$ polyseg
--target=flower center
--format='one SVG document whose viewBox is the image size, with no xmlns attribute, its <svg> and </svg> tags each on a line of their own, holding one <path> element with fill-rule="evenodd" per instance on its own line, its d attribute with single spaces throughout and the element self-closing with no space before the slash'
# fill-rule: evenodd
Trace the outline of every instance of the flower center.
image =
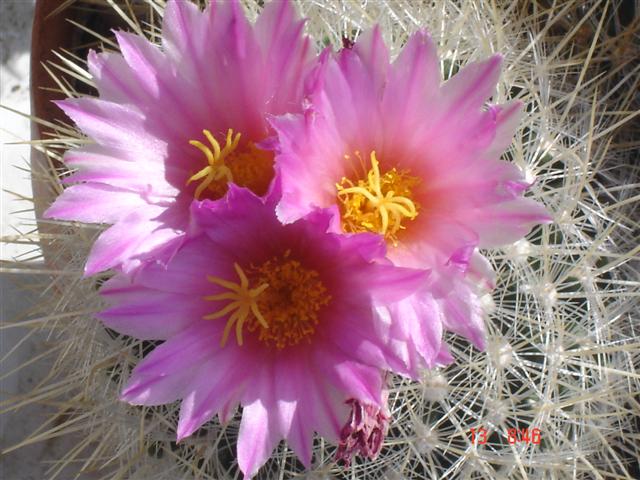
<svg viewBox="0 0 640 480">
<path fill-rule="evenodd" d="M 243 346 L 243 328 L 246 324 L 248 332 L 256 332 L 259 340 L 269 346 L 274 346 L 279 349 L 296 345 L 305 339 L 309 342 L 316 329 L 319 310 L 330 302 L 331 298 L 321 280 L 317 271 L 304 268 L 299 261 L 290 258 L 290 252 L 288 249 L 282 257 L 274 257 L 258 267 L 251 265 L 246 274 L 239 265 L 233 264 L 239 279 L 238 283 L 212 276 L 207 277 L 209 281 L 225 288 L 227 292 L 205 297 L 208 301 L 229 301 L 226 305 L 216 312 L 205 316 L 206 321 L 228 316 L 220 346 L 224 346 L 234 325 L 238 345 Z M 250 284 L 257 285 L 251 289 Z"/>
<path fill-rule="evenodd" d="M 257 148 L 253 142 L 248 142 L 240 148 L 241 133 L 234 134 L 233 129 L 228 129 L 223 148 L 208 129 L 202 131 L 209 143 L 209 146 L 197 140 L 188 141 L 191 145 L 197 148 L 204 154 L 207 165 L 188 179 L 186 183 L 188 185 L 197 181 L 201 181 L 194 193 L 195 198 L 199 200 L 204 193 L 208 198 L 217 199 L 223 197 L 227 190 L 229 181 L 248 188 L 258 195 L 264 195 L 267 190 L 273 176 L 273 156 L 271 152 Z"/>
<path fill-rule="evenodd" d="M 417 218 L 420 205 L 412 200 L 413 190 L 420 182 L 420 178 L 410 175 L 408 170 L 398 171 L 395 167 L 381 175 L 375 151 L 370 154 L 371 168 L 367 171 L 365 179 L 358 179 L 356 183 L 345 177 L 336 185 L 338 201 L 341 210 L 342 226 L 344 231 L 350 233 L 373 232 L 383 234 L 386 240 L 396 245 L 398 232 L 406 228 L 403 222 Z M 355 155 L 360 158 L 359 151 Z"/>
</svg>

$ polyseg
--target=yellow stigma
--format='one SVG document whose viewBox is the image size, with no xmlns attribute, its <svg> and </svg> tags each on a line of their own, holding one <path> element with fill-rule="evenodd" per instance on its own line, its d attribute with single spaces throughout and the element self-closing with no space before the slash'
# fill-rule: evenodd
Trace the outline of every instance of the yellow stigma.
<svg viewBox="0 0 640 480">
<path fill-rule="evenodd" d="M 397 171 L 395 167 L 381 175 L 375 151 L 370 154 L 371 169 L 366 173 L 366 179 L 360 179 L 355 183 L 344 176 L 340 183 L 336 184 L 337 194 L 341 210 L 342 226 L 345 231 L 350 233 L 371 232 L 382 234 L 387 241 L 397 245 L 397 233 L 406 228 L 402 222 L 406 220 L 413 220 L 418 216 L 419 204 L 412 200 L 413 190 L 420 182 L 420 178 L 409 175 L 407 171 Z M 359 157 L 359 151 L 355 155 Z"/>
<path fill-rule="evenodd" d="M 241 283 L 235 283 L 213 276 L 207 276 L 208 280 L 225 288 L 230 291 L 221 294 L 206 296 L 205 300 L 213 301 L 230 300 L 228 304 L 217 312 L 204 316 L 204 320 L 213 320 L 231 314 L 228 318 L 221 341 L 221 346 L 226 345 L 231 329 L 235 323 L 236 327 L 236 337 L 238 345 L 243 345 L 242 329 L 245 323 L 251 316 L 257 320 L 266 330 L 270 327 L 258 309 L 257 298 L 270 286 L 267 284 L 261 284 L 256 288 L 250 289 L 248 279 L 241 267 L 236 263 L 234 267 Z"/>
<path fill-rule="evenodd" d="M 269 184 L 273 176 L 273 153 L 256 148 L 254 142 L 247 142 L 243 147 L 239 147 L 241 134 L 229 129 L 226 135 L 224 148 L 223 148 L 210 131 L 205 129 L 203 134 L 209 142 L 209 146 L 197 140 L 190 140 L 189 144 L 197 148 L 204 154 L 207 165 L 189 178 L 186 183 L 188 185 L 196 181 L 201 181 L 194 193 L 195 199 L 200 199 L 204 192 L 208 192 L 208 196 L 214 199 L 221 198 L 226 193 L 228 183 L 233 182 L 240 186 L 247 187 L 259 195 L 266 193 Z"/>
<path fill-rule="evenodd" d="M 258 267 L 251 265 L 247 276 L 239 266 L 235 265 L 240 281 L 239 285 L 210 275 L 208 280 L 229 290 L 229 292 L 205 297 L 206 300 L 230 300 L 229 304 L 220 310 L 203 318 L 211 320 L 229 315 L 221 342 L 222 347 L 226 344 L 231 329 L 235 324 L 238 346 L 243 344 L 242 329 L 246 324 L 248 332 L 255 332 L 259 340 L 267 345 L 281 349 L 299 344 L 305 338 L 308 342 L 318 326 L 318 312 L 330 302 L 331 298 L 323 284 L 317 271 L 304 268 L 299 261 L 290 258 L 290 253 L 288 249 L 283 256 L 270 259 Z M 260 286 L 249 289 L 249 278 L 255 279 L 253 283 Z"/>
<path fill-rule="evenodd" d="M 221 149 L 220 145 L 210 131 L 205 129 L 203 133 L 213 148 L 213 152 L 208 146 L 197 140 L 192 140 L 188 142 L 203 152 L 207 160 L 208 165 L 188 179 L 187 185 L 194 181 L 202 180 L 202 182 L 197 188 L 195 192 L 195 198 L 199 199 L 205 189 L 206 189 L 215 181 L 224 179 L 228 182 L 233 181 L 232 173 L 225 163 L 225 158 L 238 147 L 241 135 L 239 132 L 234 137 L 232 128 L 227 133 L 225 146 Z"/>
</svg>

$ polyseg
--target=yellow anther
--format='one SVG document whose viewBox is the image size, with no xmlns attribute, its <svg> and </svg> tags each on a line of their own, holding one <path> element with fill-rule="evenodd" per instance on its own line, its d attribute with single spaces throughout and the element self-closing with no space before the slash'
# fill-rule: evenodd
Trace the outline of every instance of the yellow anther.
<svg viewBox="0 0 640 480">
<path fill-rule="evenodd" d="M 269 323 L 269 329 L 259 328 L 258 339 L 267 345 L 282 349 L 288 346 L 294 346 L 304 340 L 310 341 L 318 326 L 320 310 L 331 301 L 331 297 L 323 284 L 317 271 L 305 268 L 298 260 L 290 258 L 290 251 L 288 250 L 280 257 L 276 257 L 255 268 L 254 273 L 260 281 L 268 283 L 270 287 L 268 291 L 258 299 L 259 308 L 265 315 Z M 250 325 L 248 330 L 253 331 L 258 326 Z"/>
<path fill-rule="evenodd" d="M 220 344 L 224 347 L 228 339 L 231 329 L 235 325 L 235 332 L 238 345 L 243 345 L 243 341 L 242 330 L 245 323 L 252 315 L 263 328 L 268 329 L 269 325 L 259 310 L 257 302 L 258 297 L 267 289 L 269 285 L 264 283 L 253 289 L 249 289 L 249 280 L 240 266 L 235 262 L 234 267 L 241 282 L 237 283 L 213 276 L 207 276 L 207 280 L 229 290 L 228 292 L 204 297 L 207 301 L 216 301 L 231 300 L 226 306 L 219 310 L 203 317 L 206 320 L 214 320 L 225 316 L 231 314 L 227 321 Z"/>
<path fill-rule="evenodd" d="M 214 320 L 225 317 L 227 321 L 222 334 L 221 347 L 225 345 L 234 326 L 238 345 L 243 345 L 243 328 L 256 335 L 258 340 L 270 347 L 283 348 L 296 345 L 303 340 L 309 341 L 316 330 L 319 320 L 319 311 L 332 300 L 318 274 L 315 270 L 307 269 L 297 260 L 291 258 L 288 250 L 281 256 L 275 257 L 258 266 L 253 265 L 245 272 L 239 265 L 233 264 L 240 282 L 235 282 L 212 276 L 207 277 L 209 281 L 223 287 L 225 291 L 203 298 L 210 301 L 229 301 L 219 310 L 203 317 L 207 320 Z M 250 289 L 252 283 L 260 286 Z"/>
<path fill-rule="evenodd" d="M 394 168 L 381 175 L 375 151 L 370 154 L 371 169 L 367 172 L 366 180 L 359 179 L 355 184 L 350 180 L 344 177 L 336 186 L 338 199 L 341 207 L 343 229 L 349 233 L 372 232 L 383 234 L 387 240 L 396 244 L 398 231 L 406 228 L 403 224 L 404 219 L 413 220 L 418 216 L 419 204 L 412 200 L 413 190 L 420 182 L 419 178 L 408 175 L 407 171 L 399 172 Z M 361 159 L 358 151 L 355 155 Z"/>
<path fill-rule="evenodd" d="M 201 142 L 197 140 L 192 140 L 188 143 L 203 152 L 207 160 L 208 165 L 189 178 L 186 183 L 188 186 L 191 182 L 203 179 L 201 184 L 197 188 L 194 195 L 198 200 L 202 194 L 213 182 L 224 179 L 228 182 L 233 182 L 233 176 L 231 170 L 225 163 L 225 159 L 238 148 L 241 135 L 240 133 L 233 134 L 233 128 L 227 131 L 225 146 L 221 149 L 220 145 L 210 131 L 205 129 L 202 133 L 207 139 L 213 149 Z"/>
</svg>

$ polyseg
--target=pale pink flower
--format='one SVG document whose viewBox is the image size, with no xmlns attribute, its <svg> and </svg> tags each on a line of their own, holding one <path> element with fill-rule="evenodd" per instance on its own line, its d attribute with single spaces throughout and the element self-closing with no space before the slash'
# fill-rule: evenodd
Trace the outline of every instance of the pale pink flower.
<svg viewBox="0 0 640 480">
<path fill-rule="evenodd" d="M 89 53 L 88 65 L 101 97 L 69 99 L 57 103 L 93 143 L 66 153 L 64 162 L 77 171 L 64 180 L 71 184 L 46 212 L 45 217 L 113 225 L 98 237 L 87 262 L 85 272 L 91 274 L 117 266 L 128 272 L 151 254 L 157 258 L 162 248 L 167 259 L 179 244 L 189 221 L 189 206 L 194 199 L 220 199 L 231 181 L 261 195 L 266 194 L 273 176 L 273 153 L 264 149 L 272 133 L 265 115 L 299 111 L 303 79 L 314 58 L 309 39 L 302 35 L 304 21 L 298 20 L 290 1 L 274 1 L 266 6 L 254 25 L 248 22 L 238 1 L 211 2 L 202 13 L 191 1 L 169 0 L 164 14 L 161 48 L 140 36 L 122 32 L 115 32 L 121 53 Z"/>
<path fill-rule="evenodd" d="M 314 430 L 336 444 L 349 412 L 347 400 L 382 409 L 384 402 L 383 369 L 406 375 L 415 374 L 408 370 L 390 338 L 389 326 L 379 321 L 373 309 L 400 302 L 425 282 L 426 273 L 420 270 L 397 267 L 384 260 L 385 248 L 380 236 L 370 234 L 346 235 L 326 232 L 333 220 L 331 212 L 319 210 L 293 223 L 283 226 L 275 216 L 275 205 L 281 193 L 276 188 L 265 200 L 233 184 L 223 202 L 193 202 L 194 229 L 166 267 L 155 262 L 141 267 L 134 276 L 121 274 L 106 282 L 101 293 L 114 305 L 100 315 L 105 325 L 117 331 L 141 339 L 167 340 L 138 364 L 122 394 L 123 400 L 140 405 L 159 405 L 182 399 L 177 435 L 179 441 L 188 436 L 218 413 L 222 422 L 228 420 L 239 403 L 243 408 L 238 441 L 238 465 L 248 478 L 257 472 L 280 440 L 284 438 L 305 465 L 310 466 Z"/>
<path fill-rule="evenodd" d="M 443 327 L 464 335 L 484 347 L 484 329 L 477 285 L 493 288 L 493 272 L 478 250 L 511 243 L 525 235 L 536 224 L 550 219 L 542 205 L 521 195 L 529 186 L 518 167 L 499 158 L 510 143 L 521 116 L 521 102 L 484 106 L 495 90 L 502 58 L 497 55 L 483 61 L 468 64 L 450 79 L 442 83 L 436 47 L 425 32 L 414 33 L 392 64 L 378 27 L 362 35 L 352 48 L 345 48 L 336 55 L 325 52 L 309 89 L 304 113 L 281 116 L 272 122 L 278 133 L 280 148 L 275 167 L 282 177 L 283 196 L 276 211 L 283 222 L 292 221 L 319 207 L 339 209 L 343 232 L 376 232 L 384 235 L 388 245 L 388 258 L 398 265 L 431 269 L 430 281 L 421 294 L 393 307 L 402 321 L 395 328 L 413 331 L 415 352 L 430 366 L 447 353 L 440 341 Z"/>
</svg>

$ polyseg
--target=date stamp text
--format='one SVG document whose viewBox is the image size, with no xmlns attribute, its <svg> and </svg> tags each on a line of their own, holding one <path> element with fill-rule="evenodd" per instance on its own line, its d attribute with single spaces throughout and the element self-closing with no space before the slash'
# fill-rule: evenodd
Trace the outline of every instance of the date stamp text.
<svg viewBox="0 0 640 480">
<path fill-rule="evenodd" d="M 508 443 L 512 445 L 520 443 L 539 445 L 541 441 L 541 433 L 540 429 L 536 428 L 531 429 L 527 428 L 521 429 L 511 428 L 506 430 L 506 435 Z M 477 428 L 471 428 L 469 432 L 471 439 L 471 443 L 477 445 L 483 445 L 487 443 L 492 432 L 484 427 Z"/>
</svg>

